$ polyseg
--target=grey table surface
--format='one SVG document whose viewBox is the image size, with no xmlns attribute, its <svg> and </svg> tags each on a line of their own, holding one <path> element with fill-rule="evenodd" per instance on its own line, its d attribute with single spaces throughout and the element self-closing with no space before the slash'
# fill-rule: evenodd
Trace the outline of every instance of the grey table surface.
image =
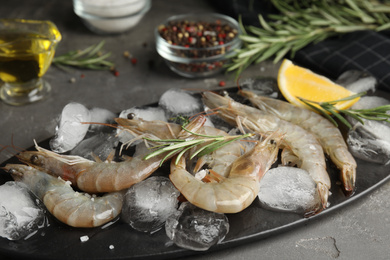
<svg viewBox="0 0 390 260">
<path fill-rule="evenodd" d="M 223 74 L 204 79 L 188 79 L 178 76 L 169 70 L 155 50 L 153 31 L 156 26 L 171 15 L 193 12 L 212 12 L 216 10 L 208 1 L 190 0 L 182 1 L 176 0 L 152 1 L 152 8 L 135 28 L 123 34 L 112 36 L 97 35 L 89 31 L 73 12 L 72 1 L 44 0 L 2 0 L 0 7 L 0 18 L 19 18 L 51 20 L 57 25 L 62 34 L 63 38 L 57 49 L 57 54 L 62 54 L 71 50 L 80 49 L 103 40 L 107 41 L 104 49 L 113 53 L 111 58 L 116 64 L 120 74 L 117 78 L 109 72 L 102 72 L 83 70 L 64 71 L 52 66 L 44 77 L 52 86 L 51 96 L 46 100 L 25 106 L 15 107 L 0 102 L 0 144 L 7 145 L 13 144 L 18 147 L 25 148 L 32 146 L 34 140 L 41 141 L 53 136 L 55 125 L 55 118 L 66 104 L 72 101 L 79 102 L 89 107 L 101 107 L 117 112 L 129 107 L 156 102 L 164 91 L 174 87 L 204 90 L 218 87 L 218 82 L 222 80 L 229 86 L 236 85 L 233 77 Z M 390 216 L 389 205 L 390 183 L 388 182 L 379 188 L 351 204 L 341 209 L 293 230 L 264 239 L 222 251 L 212 252 L 186 258 L 191 259 L 358 259 L 390 259 Z M 277 65 L 266 62 L 248 69 L 241 78 L 253 76 L 276 76 Z M 135 66 L 122 56 L 124 51 L 128 51 L 139 61 Z M 12 152 L 8 149 L 0 153 L 0 162 L 12 156 Z M 72 78 L 76 79 L 74 83 L 70 83 Z"/>
</svg>

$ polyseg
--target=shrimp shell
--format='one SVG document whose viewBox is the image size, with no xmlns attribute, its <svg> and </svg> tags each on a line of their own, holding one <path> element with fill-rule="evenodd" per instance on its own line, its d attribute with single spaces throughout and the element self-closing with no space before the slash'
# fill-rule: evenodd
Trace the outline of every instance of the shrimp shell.
<svg viewBox="0 0 390 260">
<path fill-rule="evenodd" d="M 91 196 L 74 191 L 69 183 L 59 178 L 54 177 L 36 168 L 20 164 L 8 164 L 3 168 L 8 171 L 16 181 L 24 183 L 44 204 L 50 213 L 60 221 L 68 225 L 75 227 L 80 227 L 84 228 L 101 226 L 118 216 L 121 211 L 123 200 L 124 192 L 119 192 L 109 193 L 101 197 L 90 198 Z"/>
<path fill-rule="evenodd" d="M 310 175 L 316 183 L 323 207 L 326 209 L 331 185 L 329 176 L 326 170 L 325 156 L 322 148 L 315 136 L 304 129 L 296 125 L 273 116 L 258 109 L 241 104 L 227 97 L 223 97 L 217 94 L 210 92 L 203 92 L 203 101 L 205 105 L 211 108 L 217 109 L 219 116 L 232 125 L 242 125 L 251 131 L 262 134 L 266 134 L 278 130 L 284 134 L 284 142 L 299 159 L 301 168 L 307 170 Z"/>
<path fill-rule="evenodd" d="M 287 102 L 257 95 L 250 91 L 242 90 L 238 92 L 243 96 L 247 97 L 254 106 L 263 111 L 276 116 L 282 119 L 298 125 L 307 130 L 315 135 L 325 151 L 334 163 L 341 171 L 340 175 L 344 185 L 345 190 L 349 192 L 353 191 L 355 187 L 356 175 L 356 169 L 357 165 L 355 160 L 349 151 L 344 139 L 339 129 L 328 120 L 315 112 L 295 106 Z"/>
<path fill-rule="evenodd" d="M 194 172 L 198 172 L 205 164 L 212 170 L 220 175 L 226 177 L 229 173 L 232 163 L 238 158 L 242 155 L 243 147 L 240 143 L 240 141 L 234 141 L 214 151 L 199 158 L 198 159 L 195 166 L 193 170 Z M 222 130 L 212 127 L 208 126 L 204 126 L 196 132 L 197 134 L 213 136 L 228 136 L 229 134 Z M 208 144 L 208 141 L 202 145 L 198 145 L 196 149 L 200 149 L 203 146 Z M 192 137 L 197 139 L 197 136 Z"/>
<path fill-rule="evenodd" d="M 171 172 L 169 176 L 170 180 L 175 186 L 189 202 L 203 209 L 215 212 L 224 213 L 237 213 L 248 207 L 256 198 L 259 191 L 259 183 L 262 177 L 276 160 L 281 139 L 280 135 L 275 134 L 275 138 L 276 142 L 270 142 L 273 135 L 269 136 L 266 140 L 258 143 L 252 150 L 235 160 L 231 167 L 228 177 L 216 176 L 219 181 L 209 182 L 205 183 L 197 179 L 190 173 L 186 169 L 186 160 L 183 155 L 179 161 L 176 165 L 174 160 L 171 161 Z"/>
</svg>

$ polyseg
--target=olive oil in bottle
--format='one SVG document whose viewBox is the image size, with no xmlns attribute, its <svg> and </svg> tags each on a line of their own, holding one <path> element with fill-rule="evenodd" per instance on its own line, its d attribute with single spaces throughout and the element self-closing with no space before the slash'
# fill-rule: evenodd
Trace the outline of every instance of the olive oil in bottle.
<svg viewBox="0 0 390 260">
<path fill-rule="evenodd" d="M 48 68 L 54 55 L 54 48 L 52 48 L 52 42 L 43 35 L 38 35 L 40 34 L 20 31 L 0 32 L 0 79 L 5 82 L 10 83 L 24 83 L 39 78 L 44 75 Z"/>
<path fill-rule="evenodd" d="M 51 89 L 51 85 L 42 78 L 48 69 L 54 56 L 56 46 L 61 39 L 61 35 L 54 23 L 48 21 L 17 19 L 0 19 L 0 99 L 4 102 L 10 105 L 22 105 L 38 101 L 48 96 Z"/>
</svg>

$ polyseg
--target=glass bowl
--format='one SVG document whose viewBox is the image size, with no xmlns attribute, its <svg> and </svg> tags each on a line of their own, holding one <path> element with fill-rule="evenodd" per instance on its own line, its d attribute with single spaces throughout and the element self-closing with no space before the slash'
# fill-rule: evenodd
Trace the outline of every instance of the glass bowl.
<svg viewBox="0 0 390 260">
<path fill-rule="evenodd" d="M 99 34 L 115 34 L 122 33 L 136 26 L 142 18 L 149 10 L 151 6 L 151 0 L 113 0 L 109 1 L 105 0 L 73 0 L 73 5 L 74 11 L 83 21 L 86 26 L 92 31 Z"/>
<path fill-rule="evenodd" d="M 228 16 L 213 13 L 211 14 L 191 14 L 179 15 L 168 18 L 164 23 L 159 25 L 155 30 L 156 49 L 159 54 L 165 61 L 171 70 L 182 76 L 190 78 L 209 77 L 221 72 L 225 69 L 225 65 L 230 61 L 231 57 L 235 52 L 234 50 L 241 47 L 242 42 L 239 37 L 241 33 L 239 26 L 236 20 Z"/>
</svg>

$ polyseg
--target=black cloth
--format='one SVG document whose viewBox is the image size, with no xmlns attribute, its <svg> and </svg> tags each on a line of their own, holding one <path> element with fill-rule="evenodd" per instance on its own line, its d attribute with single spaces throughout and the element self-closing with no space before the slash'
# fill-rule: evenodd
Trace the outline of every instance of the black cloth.
<svg viewBox="0 0 390 260">
<path fill-rule="evenodd" d="M 344 72 L 350 70 L 355 70 L 367 72 L 376 78 L 378 83 L 378 88 L 390 91 L 390 39 L 389 34 L 372 31 L 358 31 L 338 37 L 334 37 L 323 41 L 317 44 L 312 44 L 297 52 L 292 60 L 302 66 L 309 68 L 318 73 L 334 79 Z"/>
<path fill-rule="evenodd" d="M 337 79 L 339 75 L 348 70 L 355 70 L 367 72 L 376 78 L 378 82 L 378 88 L 385 90 L 390 91 L 390 32 L 360 31 L 346 34 L 330 38 L 316 44 L 312 44 L 298 51 L 294 57 L 286 56 L 286 58 L 290 58 L 293 62 L 332 79 Z M 265 17 L 270 13 L 278 12 L 270 5 L 270 1 L 262 0 L 211 0 L 210 3 L 213 3 L 218 11 L 236 18 L 240 15 L 242 16 L 244 25 L 250 25 L 259 26 L 257 14 L 261 13 Z"/>
</svg>

